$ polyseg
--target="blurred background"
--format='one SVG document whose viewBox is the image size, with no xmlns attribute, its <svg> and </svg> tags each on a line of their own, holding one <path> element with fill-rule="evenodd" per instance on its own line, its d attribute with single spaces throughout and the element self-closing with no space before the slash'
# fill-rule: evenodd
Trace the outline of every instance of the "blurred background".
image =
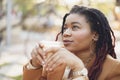
<svg viewBox="0 0 120 80">
<path fill-rule="evenodd" d="M 114 31 L 116 38 L 116 43 L 115 50 L 117 54 L 118 59 L 120 59 L 120 0 L 0 0 L 0 80 L 22 80 L 23 66 L 24 65 L 28 62 L 31 57 L 30 58 L 30 53 L 33 47 L 37 45 L 37 43 L 41 41 L 42 40 L 55 40 L 56 35 L 60 30 L 62 23 L 62 19 L 65 13 L 70 10 L 73 5 L 81 5 L 88 6 L 96 8 L 100 10 L 105 14 L 108 19 L 112 29 Z"/>
</svg>

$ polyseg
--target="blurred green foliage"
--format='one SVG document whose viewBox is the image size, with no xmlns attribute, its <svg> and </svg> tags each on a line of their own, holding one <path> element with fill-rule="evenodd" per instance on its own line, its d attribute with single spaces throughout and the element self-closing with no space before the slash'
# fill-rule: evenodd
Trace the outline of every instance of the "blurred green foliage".
<svg viewBox="0 0 120 80">
<path fill-rule="evenodd" d="M 43 15 L 48 13 L 48 11 L 52 6 L 52 9 L 56 10 L 57 12 L 61 11 L 65 11 L 65 13 L 68 9 L 69 10 L 67 3 L 65 6 L 64 6 L 59 3 L 59 0 L 46 0 L 38 4 L 40 5 L 39 9 L 35 9 L 38 7 L 35 8 L 35 0 L 13 0 L 15 4 L 18 8 L 19 10 L 23 12 L 23 15 L 30 14 L 35 14 L 39 12 L 40 13 Z M 102 2 L 95 0 L 97 1 L 91 0 L 86 0 L 90 3 L 87 5 L 98 8 L 99 9 L 105 13 L 107 16 L 111 10 L 112 10 L 115 5 L 116 4 L 111 1 L 108 1 Z M 76 5 L 82 5 L 80 4 L 84 5 L 83 0 L 80 0 L 80 2 L 75 4 Z M 29 12 L 31 9 L 32 11 L 29 13 Z M 71 6 L 73 6 L 72 4 Z M 39 10 L 40 8 L 40 12 Z"/>
<path fill-rule="evenodd" d="M 28 11 L 29 11 L 33 8 L 34 4 L 34 0 L 14 0 L 15 7 L 16 5 L 21 12 L 22 10 L 23 15 L 28 13 Z M 33 14 L 36 12 L 34 10 L 30 12 Z"/>
<path fill-rule="evenodd" d="M 22 75 L 18 75 L 20 76 L 11 77 L 12 79 L 17 80 L 22 80 Z"/>
</svg>

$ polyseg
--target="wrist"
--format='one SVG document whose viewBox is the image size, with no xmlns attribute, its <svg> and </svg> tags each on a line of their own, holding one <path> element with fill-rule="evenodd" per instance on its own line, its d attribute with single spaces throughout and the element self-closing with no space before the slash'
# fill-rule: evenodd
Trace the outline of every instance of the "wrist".
<svg viewBox="0 0 120 80">
<path fill-rule="evenodd" d="M 28 70 L 41 68 L 43 66 L 35 67 L 37 66 L 33 66 L 32 61 L 33 60 L 30 60 L 26 67 L 27 67 Z"/>
<path fill-rule="evenodd" d="M 74 78 L 71 80 L 89 80 L 88 76 L 81 76 L 79 77 Z"/>
<path fill-rule="evenodd" d="M 35 61 L 31 59 L 30 61 L 29 61 L 32 66 L 37 67 L 41 67 L 43 65 L 41 64 L 35 63 Z"/>
<path fill-rule="evenodd" d="M 83 66 L 77 66 L 73 68 L 72 71 L 79 71 L 83 69 L 84 68 L 86 67 Z"/>
<path fill-rule="evenodd" d="M 84 78 L 88 76 L 88 70 L 85 68 L 81 69 L 83 70 L 73 71 L 72 74 L 73 78 L 78 78 L 83 77 L 81 78 L 85 77 Z"/>
<path fill-rule="evenodd" d="M 81 70 L 86 67 L 84 65 L 82 62 L 76 62 L 76 64 L 74 64 L 72 68 L 71 67 L 72 71 L 76 71 Z"/>
</svg>

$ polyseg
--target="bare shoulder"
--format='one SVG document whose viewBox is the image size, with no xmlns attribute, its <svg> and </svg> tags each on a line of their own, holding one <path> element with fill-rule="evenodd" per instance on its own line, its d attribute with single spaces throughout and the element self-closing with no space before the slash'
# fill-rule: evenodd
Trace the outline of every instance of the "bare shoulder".
<svg viewBox="0 0 120 80">
<path fill-rule="evenodd" d="M 107 80 L 119 80 L 120 78 L 120 60 L 116 59 L 115 59 L 109 55 L 107 55 L 103 68 L 106 68 L 104 69 L 108 70 Z"/>
<path fill-rule="evenodd" d="M 103 65 L 103 68 L 108 69 L 111 71 L 112 70 L 114 70 L 118 68 L 119 67 L 120 69 L 120 60 L 116 59 L 115 60 L 112 56 L 108 55 L 107 56 Z"/>
<path fill-rule="evenodd" d="M 108 55 L 107 56 L 105 62 L 106 63 L 116 65 L 120 65 L 120 60 L 116 59 L 115 60 L 112 56 Z"/>
</svg>

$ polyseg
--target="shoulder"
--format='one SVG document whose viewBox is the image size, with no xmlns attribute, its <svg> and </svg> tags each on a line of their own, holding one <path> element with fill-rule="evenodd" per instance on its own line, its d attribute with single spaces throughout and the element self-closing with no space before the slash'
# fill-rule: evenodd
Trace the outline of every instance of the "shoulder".
<svg viewBox="0 0 120 80">
<path fill-rule="evenodd" d="M 116 59 L 115 60 L 112 56 L 108 55 L 107 56 L 103 65 L 103 67 L 107 68 L 114 71 L 114 70 L 118 70 L 116 69 L 120 68 L 120 60 Z"/>
<path fill-rule="evenodd" d="M 110 69 L 111 70 L 118 66 L 120 66 L 120 61 L 118 59 L 114 59 L 112 56 L 108 55 L 107 55 L 103 65 L 103 69 Z"/>
<path fill-rule="evenodd" d="M 108 55 L 107 55 L 105 60 L 105 64 L 113 64 L 115 66 L 116 64 L 116 67 L 119 63 L 120 65 L 120 60 L 116 59 L 115 60 L 112 56 Z"/>
<path fill-rule="evenodd" d="M 103 68 L 104 68 L 109 71 L 108 72 L 107 78 L 110 80 L 117 80 L 120 79 L 120 61 L 117 59 L 115 59 L 109 55 L 107 55 Z M 115 79 L 113 79 L 113 78 L 114 78 Z M 117 78 L 118 78 L 119 79 L 117 79 Z"/>
</svg>

